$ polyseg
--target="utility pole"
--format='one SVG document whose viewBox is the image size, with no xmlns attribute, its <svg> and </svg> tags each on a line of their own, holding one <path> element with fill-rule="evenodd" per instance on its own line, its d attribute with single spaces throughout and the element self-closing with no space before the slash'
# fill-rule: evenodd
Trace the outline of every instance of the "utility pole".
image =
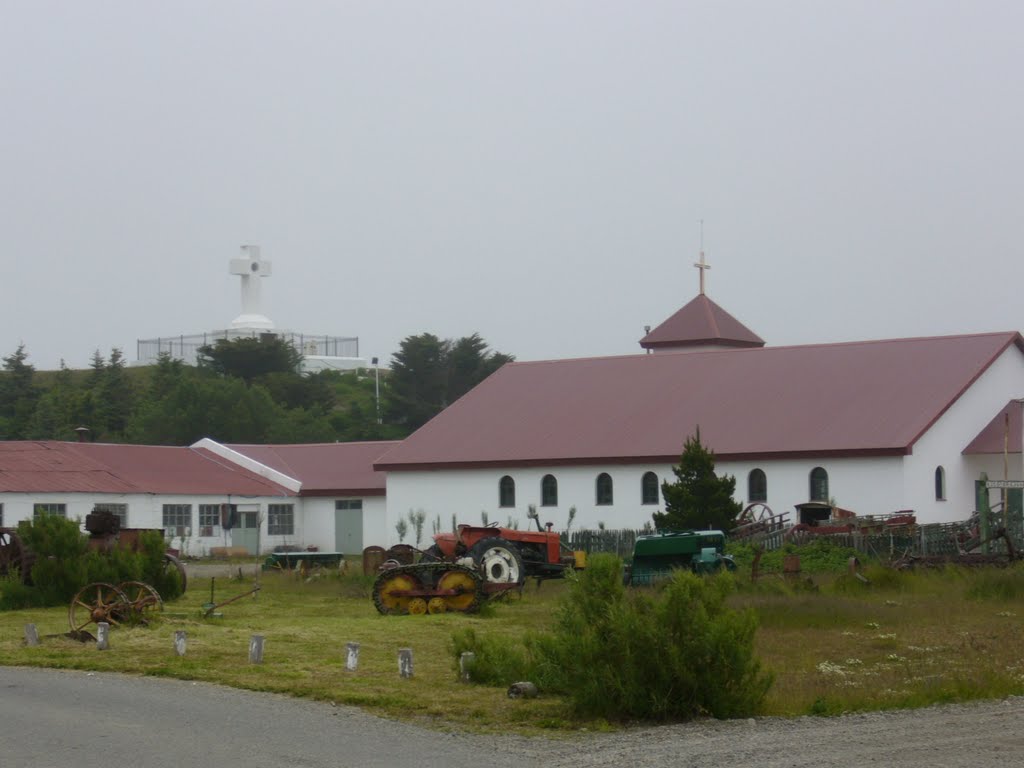
<svg viewBox="0 0 1024 768">
<path fill-rule="evenodd" d="M 375 376 L 375 397 L 377 421 L 378 425 L 382 424 L 380 405 L 379 386 L 379 373 L 378 358 L 373 356 L 372 361 L 372 365 L 374 366 Z"/>
</svg>

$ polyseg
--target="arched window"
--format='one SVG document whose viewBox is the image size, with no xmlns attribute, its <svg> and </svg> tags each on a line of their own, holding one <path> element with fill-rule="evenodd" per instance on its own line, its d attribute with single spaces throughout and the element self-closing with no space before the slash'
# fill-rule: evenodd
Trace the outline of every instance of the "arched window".
<svg viewBox="0 0 1024 768">
<path fill-rule="evenodd" d="M 515 507 L 515 481 L 508 475 L 502 477 L 499 483 L 499 507 Z"/>
<path fill-rule="evenodd" d="M 820 467 L 816 467 L 811 471 L 810 478 L 810 501 L 829 502 L 829 487 L 827 471 Z"/>
<path fill-rule="evenodd" d="M 748 502 L 767 502 L 767 480 L 765 472 L 759 468 L 755 468 L 750 473 L 748 477 Z"/>
<path fill-rule="evenodd" d="M 607 473 L 600 473 L 596 480 L 596 505 L 613 505 L 613 485 L 611 476 Z"/>
<path fill-rule="evenodd" d="M 940 464 L 935 471 L 935 500 L 946 500 L 945 477 L 944 468 Z"/>
<path fill-rule="evenodd" d="M 552 474 L 547 474 L 542 478 L 541 485 L 541 506 L 558 506 L 558 487 L 557 480 Z"/>
<path fill-rule="evenodd" d="M 659 498 L 658 477 L 653 471 L 647 471 L 642 477 L 641 486 L 642 496 L 642 504 L 659 504 Z"/>
</svg>

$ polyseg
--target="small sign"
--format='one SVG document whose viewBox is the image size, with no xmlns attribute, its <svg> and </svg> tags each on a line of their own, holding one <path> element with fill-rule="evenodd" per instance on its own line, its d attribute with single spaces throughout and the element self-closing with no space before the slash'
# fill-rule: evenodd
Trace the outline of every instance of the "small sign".
<svg viewBox="0 0 1024 768">
<path fill-rule="evenodd" d="M 1024 481 L 1012 480 L 990 480 L 986 482 L 986 489 L 1000 488 L 1019 489 L 1024 487 Z"/>
</svg>

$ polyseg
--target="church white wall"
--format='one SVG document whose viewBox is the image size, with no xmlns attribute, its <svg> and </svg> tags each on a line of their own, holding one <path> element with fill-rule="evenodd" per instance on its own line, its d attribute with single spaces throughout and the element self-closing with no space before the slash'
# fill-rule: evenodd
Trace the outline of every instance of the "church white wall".
<svg viewBox="0 0 1024 768">
<path fill-rule="evenodd" d="M 652 512 L 664 510 L 663 504 L 641 505 L 641 478 L 646 471 L 655 471 L 660 481 L 675 479 L 668 464 L 639 465 L 390 472 L 387 479 L 388 544 L 398 543 L 393 524 L 410 509 L 424 509 L 429 524 L 440 514 L 442 530 L 450 530 L 453 513 L 459 523 L 481 524 L 481 511 L 487 511 L 489 521 L 507 526 L 510 518 L 526 528 L 528 504 L 536 504 L 542 523 L 553 522 L 556 530 L 565 529 L 570 506 L 577 506 L 573 528 L 597 528 L 601 522 L 608 528 L 639 528 L 652 521 Z M 765 471 L 768 483 L 768 504 L 774 512 L 792 511 L 795 504 L 809 501 L 809 476 L 812 469 L 821 465 L 829 474 L 830 493 L 839 505 L 862 514 L 884 514 L 906 508 L 902 484 L 903 457 L 825 460 L 787 460 L 756 462 L 721 462 L 715 467 L 718 475 L 731 474 L 737 478 L 735 499 L 746 505 L 748 473 L 756 467 Z M 600 472 L 608 472 L 613 479 L 614 503 L 608 507 L 596 505 L 596 478 Z M 540 479 L 550 472 L 558 481 L 558 506 L 540 506 Z M 516 482 L 516 507 L 499 508 L 498 486 L 501 477 L 507 474 Z"/>
<path fill-rule="evenodd" d="M 1003 479 L 1003 456 L 964 456 L 961 452 L 1010 399 L 1024 397 L 1024 355 L 1014 346 L 1010 346 L 950 408 L 914 446 L 912 455 L 907 457 L 904 479 L 904 493 L 909 505 L 918 513 L 918 522 L 947 522 L 967 519 L 975 507 L 974 483 L 981 471 L 987 471 L 990 479 Z M 944 467 L 946 478 L 946 501 L 935 499 L 935 471 L 938 466 Z M 1020 453 L 1009 456 L 1009 479 L 1021 479 Z M 998 500 L 998 492 L 992 492 L 992 502 Z"/>
<path fill-rule="evenodd" d="M 765 472 L 767 480 L 767 503 L 774 513 L 793 512 L 796 505 L 810 500 L 810 474 L 817 466 L 826 470 L 829 482 L 829 496 L 838 506 L 861 515 L 887 514 L 906 508 L 902 481 L 903 457 L 872 457 L 868 458 L 810 459 L 798 459 L 740 462 L 720 462 L 716 464 L 716 473 L 734 475 L 737 480 L 734 498 L 745 506 L 748 502 L 749 473 L 757 467 Z M 798 522 L 792 513 L 789 521 Z"/>
</svg>

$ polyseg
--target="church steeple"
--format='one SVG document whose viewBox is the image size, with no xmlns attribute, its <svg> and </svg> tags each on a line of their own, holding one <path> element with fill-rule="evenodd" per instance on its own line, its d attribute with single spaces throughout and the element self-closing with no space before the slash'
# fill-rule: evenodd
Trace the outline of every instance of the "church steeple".
<svg viewBox="0 0 1024 768">
<path fill-rule="evenodd" d="M 648 351 L 676 351 L 692 349 L 762 347 L 766 344 L 762 339 L 705 295 L 705 271 L 711 268 L 706 262 L 703 246 L 703 221 L 701 221 L 701 248 L 699 253 L 700 261 L 693 264 L 699 271 L 700 278 L 698 295 L 657 327 L 647 333 L 638 343 Z"/>
</svg>

